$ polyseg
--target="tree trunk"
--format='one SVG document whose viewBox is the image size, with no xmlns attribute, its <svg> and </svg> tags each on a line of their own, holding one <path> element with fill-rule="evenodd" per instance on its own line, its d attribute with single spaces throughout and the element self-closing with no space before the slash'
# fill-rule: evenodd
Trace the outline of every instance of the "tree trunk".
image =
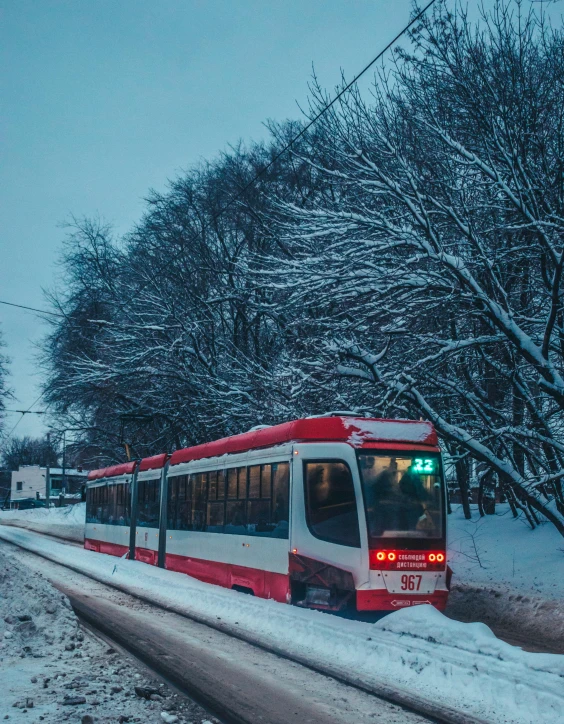
<svg viewBox="0 0 564 724">
<path fill-rule="evenodd" d="M 469 496 L 469 481 L 468 466 L 466 458 L 457 458 L 455 465 L 456 474 L 460 492 L 464 515 L 467 520 L 471 520 L 471 514 Z"/>
</svg>

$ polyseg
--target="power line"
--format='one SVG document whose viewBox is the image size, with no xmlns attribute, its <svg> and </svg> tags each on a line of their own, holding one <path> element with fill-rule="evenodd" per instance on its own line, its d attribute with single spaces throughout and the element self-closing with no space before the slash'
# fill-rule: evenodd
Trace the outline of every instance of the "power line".
<svg viewBox="0 0 564 724">
<path fill-rule="evenodd" d="M 20 417 L 7 435 L 3 437 L 2 442 L 4 443 L 11 438 L 20 423 L 23 419 L 26 414 L 30 414 L 33 408 L 43 397 L 47 393 L 44 390 L 40 395 L 30 406 L 27 410 L 23 411 L 15 411 L 21 413 Z"/>
<path fill-rule="evenodd" d="M 17 413 L 19 413 L 23 415 L 28 414 L 35 414 L 40 415 L 47 414 L 47 412 L 45 411 L 40 411 L 22 410 L 4 408 L 4 412 Z"/>
<path fill-rule="evenodd" d="M 304 136 L 307 132 L 345 93 L 421 18 L 437 0 L 430 0 L 426 6 L 416 14 L 404 28 L 345 86 L 338 92 L 336 96 L 317 113 L 273 158 L 269 163 L 258 171 L 255 175 L 239 192 L 232 196 L 222 208 L 215 214 L 211 216 L 211 221 L 216 221 L 243 196 L 250 187 L 265 173 L 288 151 L 293 147 L 298 140 Z M 159 275 L 172 262 L 170 257 L 165 263 L 157 268 L 151 278 L 139 286 L 133 292 L 122 304 L 117 307 L 117 311 L 123 311 L 138 294 L 145 289 L 155 276 Z M 44 314 L 66 318 L 64 314 L 37 309 L 30 307 L 0 300 L 0 304 L 7 305 Z M 201 229 L 189 241 L 195 241 L 202 233 Z M 183 252 L 179 252 L 177 255 L 173 255 L 172 260 L 176 261 Z M 100 323 L 99 320 L 84 320 L 90 323 Z"/>
<path fill-rule="evenodd" d="M 65 314 L 44 310 L 28 306 L 10 302 L 2 300 L 0 300 L 0 304 L 22 309 L 42 314 L 61 317 L 65 318 Z"/>
<path fill-rule="evenodd" d="M 245 193 L 245 191 L 249 188 L 285 154 L 319 119 L 388 51 L 425 13 L 434 3 L 437 0 L 431 0 L 424 9 L 423 9 L 389 42 L 387 46 L 376 55 L 344 88 L 306 124 L 303 129 L 286 144 L 267 165 L 260 170 L 243 188 L 238 194 L 231 198 L 228 202 L 217 214 L 213 219 L 215 220 L 228 208 Z"/>
<path fill-rule="evenodd" d="M 268 164 L 258 171 L 255 175 L 238 193 L 231 197 L 223 207 L 215 214 L 211 216 L 211 221 L 216 221 L 236 202 L 244 195 L 246 191 L 288 151 L 352 86 L 419 20 L 437 0 L 430 0 L 427 5 L 414 16 L 410 21 L 364 68 L 325 106 L 300 130 L 275 156 Z M 171 262 L 170 257 L 166 263 L 158 267 L 150 279 L 141 284 L 117 309 L 123 311 L 132 300 L 151 283 L 151 281 L 169 266 Z M 195 241 L 202 233 L 201 229 L 189 241 Z M 173 255 L 172 259 L 176 261 L 183 252 L 179 252 L 177 255 Z"/>
</svg>

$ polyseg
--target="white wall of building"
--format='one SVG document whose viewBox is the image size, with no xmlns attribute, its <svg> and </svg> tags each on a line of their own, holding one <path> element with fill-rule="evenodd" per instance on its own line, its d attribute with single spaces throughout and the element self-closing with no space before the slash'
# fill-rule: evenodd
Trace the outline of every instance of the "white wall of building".
<svg viewBox="0 0 564 724">
<path fill-rule="evenodd" d="M 45 482 L 46 468 L 34 465 L 20 466 L 19 470 L 12 472 L 11 483 L 11 500 L 14 501 L 31 498 L 35 498 L 38 491 L 42 500 L 45 500 L 46 486 Z M 60 491 L 62 479 L 62 468 L 51 468 L 51 494 L 56 496 Z M 83 478 L 85 482 L 87 478 L 87 471 L 79 471 L 67 467 L 66 472 L 67 491 L 68 489 L 69 478 Z M 21 483 L 21 490 L 18 490 L 18 483 Z"/>
<path fill-rule="evenodd" d="M 30 466 L 22 466 L 18 471 L 12 471 L 11 500 L 14 501 L 29 498 L 35 498 L 38 491 L 43 499 L 45 497 L 45 477 L 46 469 L 39 466 Z M 21 483 L 22 490 L 18 490 L 18 483 Z"/>
</svg>

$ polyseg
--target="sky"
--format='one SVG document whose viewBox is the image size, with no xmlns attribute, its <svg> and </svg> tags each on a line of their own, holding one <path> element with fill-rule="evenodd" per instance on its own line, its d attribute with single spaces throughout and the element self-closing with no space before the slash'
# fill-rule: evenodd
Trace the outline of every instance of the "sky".
<svg viewBox="0 0 564 724">
<path fill-rule="evenodd" d="M 165 191 L 168 180 L 241 139 L 245 140 L 266 138 L 265 119 L 300 118 L 299 106 L 306 106 L 312 63 L 322 84 L 331 90 L 339 81 L 342 68 L 350 79 L 393 38 L 409 19 L 411 0 L 199 0 L 0 0 L 0 300 L 36 307 L 46 307 L 44 291 L 65 283 L 58 262 L 66 224 L 72 216 L 97 216 L 112 224 L 117 235 L 127 232 L 140 219 L 149 189 Z M 10 361 L 10 381 L 15 397 L 8 407 L 27 410 L 40 394 L 42 375 L 36 359 L 48 326 L 34 314 L 0 305 L 0 329 Z M 8 414 L 6 433 L 18 422 L 16 434 L 42 435 L 46 428 L 41 416 Z"/>
</svg>

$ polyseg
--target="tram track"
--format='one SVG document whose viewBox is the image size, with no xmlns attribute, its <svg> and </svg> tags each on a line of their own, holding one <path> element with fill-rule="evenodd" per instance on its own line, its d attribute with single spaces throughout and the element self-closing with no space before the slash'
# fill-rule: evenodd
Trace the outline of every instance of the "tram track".
<svg viewBox="0 0 564 724">
<path fill-rule="evenodd" d="M 80 618 L 138 658 L 147 666 L 204 706 L 225 722 L 250 723 L 260 721 L 283 724 L 289 721 L 312 722 L 347 722 L 349 713 L 333 703 L 335 690 L 340 690 L 342 700 L 356 702 L 360 709 L 350 721 L 361 722 L 363 707 L 372 712 L 383 708 L 381 721 L 394 722 L 443 722 L 447 724 L 477 724 L 483 720 L 385 686 L 368 686 L 332 666 L 314 665 L 304 657 L 266 646 L 220 622 L 214 623 L 171 606 L 164 605 L 140 594 L 135 594 L 84 573 L 78 567 L 53 561 L 46 555 L 11 542 L 9 546 L 15 546 L 24 563 L 34 566 L 58 588 L 67 595 Z M 218 694 L 217 679 L 218 666 L 226 675 L 228 696 Z M 188 626 L 190 642 L 178 643 L 178 631 Z M 328 700 L 315 694 L 317 690 L 331 692 Z M 172 617 L 177 624 L 163 623 L 162 617 Z M 257 661 L 265 663 L 266 679 Z M 151 625 L 151 618 L 160 620 L 160 626 Z M 290 679 L 280 688 L 279 682 L 289 675 Z M 242 646 L 243 655 L 232 650 Z M 312 679 L 320 684 L 312 690 Z M 225 651 L 232 654 L 225 661 Z"/>
</svg>

